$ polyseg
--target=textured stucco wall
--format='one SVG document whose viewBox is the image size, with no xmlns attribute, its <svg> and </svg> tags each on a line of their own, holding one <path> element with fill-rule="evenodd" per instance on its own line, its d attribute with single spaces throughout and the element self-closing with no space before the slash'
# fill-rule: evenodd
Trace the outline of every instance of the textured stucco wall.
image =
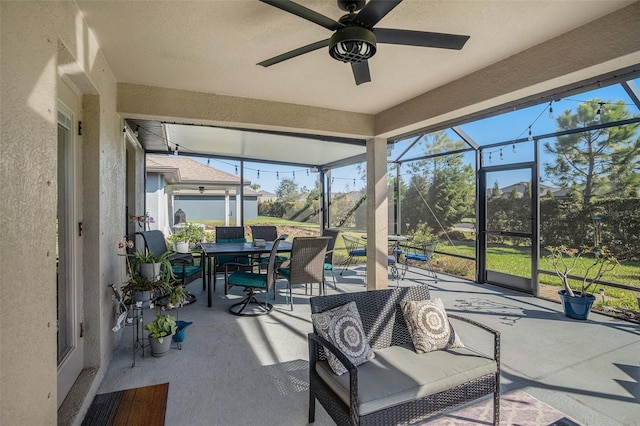
<svg viewBox="0 0 640 426">
<path fill-rule="evenodd" d="M 2 210 L 0 216 L 3 232 L 0 238 L 0 309 L 2 313 L 0 328 L 0 423 L 8 425 L 44 425 L 57 423 L 56 298 L 56 265 L 57 145 L 56 102 L 58 68 L 82 90 L 84 130 L 82 144 L 84 283 L 85 367 L 98 367 L 99 372 L 91 386 L 94 392 L 110 357 L 117 337 L 110 330 L 113 319 L 108 284 L 122 280 L 120 261 L 114 249 L 117 238 L 124 228 L 124 142 L 116 109 L 116 82 L 83 20 L 79 19 L 75 4 L 71 2 L 15 2 L 1 1 L 0 6 L 0 97 L 1 120 L 0 165 Z M 84 394 L 92 397 L 88 388 Z"/>
<path fill-rule="evenodd" d="M 374 115 L 348 112 L 308 106 L 211 94 L 189 91 L 146 86 L 133 84 L 118 83 L 118 111 L 127 117 L 142 118 L 164 118 L 170 121 L 184 119 L 190 122 L 195 122 L 252 128 L 312 133 L 348 137 L 365 137 L 374 135 Z"/>
</svg>

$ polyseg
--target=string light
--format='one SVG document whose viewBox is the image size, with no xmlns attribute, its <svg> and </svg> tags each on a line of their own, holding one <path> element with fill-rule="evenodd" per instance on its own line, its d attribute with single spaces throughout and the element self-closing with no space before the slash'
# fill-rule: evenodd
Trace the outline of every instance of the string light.
<svg viewBox="0 0 640 426">
<path fill-rule="evenodd" d="M 276 177 L 278 181 L 279 179 L 279 172 L 276 172 Z"/>
<path fill-rule="evenodd" d="M 513 153 L 516 153 L 516 145 L 514 142 L 512 148 L 513 149 Z"/>
<path fill-rule="evenodd" d="M 500 160 L 503 160 L 503 151 L 501 147 L 500 150 Z"/>
<path fill-rule="evenodd" d="M 596 114 L 594 118 L 594 121 L 600 121 L 601 119 L 602 109 L 605 104 L 605 102 L 598 102 L 598 108 Z"/>
<path fill-rule="evenodd" d="M 533 141 L 532 130 L 531 125 L 529 125 L 528 132 L 528 141 Z"/>
<path fill-rule="evenodd" d="M 549 106 L 549 118 L 552 119 L 553 119 L 553 111 L 552 102 L 554 101 L 550 101 Z"/>
<path fill-rule="evenodd" d="M 175 157 L 176 156 L 179 154 L 179 145 L 177 144 L 175 144 L 174 153 Z"/>
<path fill-rule="evenodd" d="M 353 182 L 354 188 L 356 185 L 356 180 L 354 177 Z"/>
<path fill-rule="evenodd" d="M 257 170 L 257 179 L 260 179 L 260 170 Z"/>
<path fill-rule="evenodd" d="M 235 173 L 237 176 L 238 172 L 238 167 L 236 164 L 235 169 Z"/>
<path fill-rule="evenodd" d="M 295 171 L 292 171 L 292 178 L 295 179 Z"/>
<path fill-rule="evenodd" d="M 306 175 L 309 176 L 309 169 L 306 169 Z"/>
</svg>

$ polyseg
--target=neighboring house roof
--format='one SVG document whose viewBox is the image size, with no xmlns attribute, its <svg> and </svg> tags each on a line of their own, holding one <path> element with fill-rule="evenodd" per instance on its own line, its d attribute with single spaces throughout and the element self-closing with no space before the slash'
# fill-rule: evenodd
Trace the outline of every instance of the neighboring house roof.
<svg viewBox="0 0 640 426">
<path fill-rule="evenodd" d="M 514 190 L 521 196 L 523 196 L 529 183 L 527 182 L 521 182 L 498 189 L 502 197 L 509 197 Z M 568 190 L 564 189 L 560 189 L 540 184 L 539 187 L 539 193 L 540 197 L 546 196 L 549 191 L 556 197 L 561 197 L 566 196 Z M 492 188 L 487 188 L 487 195 L 490 197 L 495 189 Z"/>
<path fill-rule="evenodd" d="M 209 166 L 199 162 L 190 158 L 170 155 L 147 155 L 146 162 L 147 173 L 158 173 L 164 175 L 166 182 L 172 185 L 186 188 L 190 187 L 197 190 L 196 186 L 205 186 L 208 190 L 210 187 L 225 188 L 232 188 L 240 185 L 240 177 Z M 246 186 L 251 184 L 250 180 L 245 179 L 242 184 Z"/>
<path fill-rule="evenodd" d="M 258 193 L 263 197 L 277 197 L 277 195 L 268 191 L 264 190 L 259 190 Z"/>
</svg>

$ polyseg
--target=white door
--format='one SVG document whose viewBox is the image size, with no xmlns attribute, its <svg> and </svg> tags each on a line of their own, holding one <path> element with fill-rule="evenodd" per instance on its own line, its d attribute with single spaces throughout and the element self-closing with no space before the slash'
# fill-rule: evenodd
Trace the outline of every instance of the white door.
<svg viewBox="0 0 640 426">
<path fill-rule="evenodd" d="M 57 317 L 58 407 L 61 405 L 84 366 L 84 348 L 82 336 L 83 310 L 82 273 L 82 238 L 80 232 L 82 216 L 81 204 L 81 147 L 78 129 L 81 118 L 81 97 L 79 91 L 69 82 L 59 79 L 58 102 L 58 194 L 57 217 L 58 242 L 57 251 Z"/>
</svg>

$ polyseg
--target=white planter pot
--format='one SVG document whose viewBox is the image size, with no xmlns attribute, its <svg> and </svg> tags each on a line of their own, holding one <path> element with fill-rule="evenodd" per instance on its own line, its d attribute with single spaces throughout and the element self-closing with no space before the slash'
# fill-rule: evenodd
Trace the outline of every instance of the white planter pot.
<svg viewBox="0 0 640 426">
<path fill-rule="evenodd" d="M 144 263 L 140 265 L 140 276 L 155 281 L 160 279 L 160 271 L 161 263 Z"/>
<path fill-rule="evenodd" d="M 154 357 L 162 357 L 166 355 L 169 351 L 171 346 L 172 338 L 173 335 L 163 337 L 163 342 L 159 343 L 158 339 L 153 338 L 149 338 L 151 349 L 151 355 Z"/>
<path fill-rule="evenodd" d="M 189 242 L 182 241 L 178 241 L 174 243 L 176 252 L 181 253 L 189 253 Z"/>
</svg>

